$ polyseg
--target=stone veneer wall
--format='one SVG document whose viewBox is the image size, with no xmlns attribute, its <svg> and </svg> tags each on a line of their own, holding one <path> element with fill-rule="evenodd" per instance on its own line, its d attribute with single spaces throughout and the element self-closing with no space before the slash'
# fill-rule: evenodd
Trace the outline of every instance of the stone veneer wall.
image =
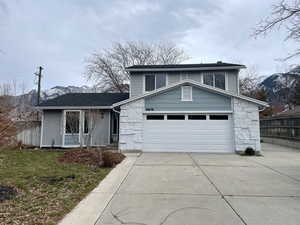
<svg viewBox="0 0 300 225">
<path fill-rule="evenodd" d="M 145 108 L 144 98 L 140 100 L 134 101 L 125 105 L 121 106 L 120 119 L 119 148 L 121 151 L 124 150 L 142 150 L 143 144 L 143 112 Z"/>
<path fill-rule="evenodd" d="M 241 99 L 233 98 L 233 123 L 234 129 L 235 145 L 235 149 L 237 152 L 244 151 L 247 147 L 251 147 L 257 151 L 261 151 L 260 139 L 259 120 L 259 116 L 258 105 L 246 101 Z"/>
</svg>

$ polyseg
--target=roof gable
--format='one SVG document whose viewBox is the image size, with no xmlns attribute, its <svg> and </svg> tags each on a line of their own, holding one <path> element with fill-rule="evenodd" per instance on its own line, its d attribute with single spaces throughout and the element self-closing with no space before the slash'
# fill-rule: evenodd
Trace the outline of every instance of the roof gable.
<svg viewBox="0 0 300 225">
<path fill-rule="evenodd" d="M 150 96 L 156 95 L 162 93 L 179 86 L 186 85 L 192 85 L 205 90 L 213 92 L 217 94 L 223 95 L 226 96 L 234 97 L 248 101 L 253 103 L 256 104 L 267 107 L 268 103 L 261 101 L 248 97 L 241 95 L 237 95 L 231 92 L 220 89 L 194 81 L 195 80 L 186 80 L 161 88 L 155 90 L 147 93 L 143 95 L 127 99 L 127 100 L 113 104 L 113 107 L 115 107 L 126 104 L 130 102 L 134 101 Z"/>
<path fill-rule="evenodd" d="M 189 85 L 192 87 L 192 101 L 182 101 L 182 97 L 181 88 L 183 86 L 178 86 L 161 93 L 145 97 L 145 107 L 146 111 L 231 111 L 232 104 L 231 103 L 231 97 L 223 95 L 210 91 L 208 91 L 193 85 Z"/>
</svg>

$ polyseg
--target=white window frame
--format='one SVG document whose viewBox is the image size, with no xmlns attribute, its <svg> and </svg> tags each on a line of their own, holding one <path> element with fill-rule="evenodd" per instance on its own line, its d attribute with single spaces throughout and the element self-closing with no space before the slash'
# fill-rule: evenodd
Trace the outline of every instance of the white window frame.
<svg viewBox="0 0 300 225">
<path fill-rule="evenodd" d="M 193 87 L 191 86 L 181 86 L 181 101 L 193 101 Z M 185 88 L 189 88 L 190 92 L 190 98 L 188 99 L 184 99 L 184 96 L 183 91 L 184 93 L 183 89 Z"/>
<path fill-rule="evenodd" d="M 72 135 L 74 134 L 66 133 L 66 116 L 67 112 L 79 112 L 79 132 L 75 134 L 80 134 L 81 128 L 81 118 L 82 114 L 81 110 L 64 110 L 64 128 L 63 133 L 66 135 Z"/>
<path fill-rule="evenodd" d="M 204 83 L 204 74 L 202 74 L 201 82 L 206 85 L 219 89 L 224 90 L 228 90 L 228 79 L 227 72 L 224 72 L 225 84 L 225 89 L 219 88 L 215 86 L 215 78 L 216 74 L 215 73 L 209 74 L 207 74 L 213 77 L 213 86 L 209 85 Z"/>
<path fill-rule="evenodd" d="M 154 78 L 155 82 L 154 87 L 155 87 L 154 90 L 151 90 L 153 91 L 156 90 L 156 78 L 155 74 L 144 74 L 143 77 L 143 93 L 148 93 L 152 91 L 150 91 L 146 91 L 146 82 L 145 84 L 146 80 L 146 76 L 150 76 L 153 75 L 155 79 Z"/>
<path fill-rule="evenodd" d="M 151 90 L 154 91 L 157 89 L 156 84 L 156 75 L 158 74 L 144 74 L 143 77 L 143 91 L 144 95 L 146 93 L 152 92 L 151 91 L 147 91 L 145 90 L 146 86 L 146 76 L 149 76 L 153 75 L 155 79 L 154 78 L 155 83 L 154 88 L 155 86 L 154 90 Z M 159 75 L 165 75 L 166 79 L 165 85 L 164 87 L 168 86 L 168 74 L 164 73 Z M 162 86 L 161 88 L 163 88 Z"/>
<path fill-rule="evenodd" d="M 80 144 L 81 133 L 82 132 L 81 129 L 81 122 L 82 114 L 82 110 L 64 110 L 63 117 L 63 139 L 62 141 L 63 145 L 61 146 L 65 147 L 77 147 L 81 145 L 79 144 L 80 145 L 68 145 L 66 146 L 65 143 L 65 136 L 68 135 L 73 135 L 75 134 L 72 134 L 66 133 L 66 113 L 69 112 L 79 112 L 79 133 L 75 135 L 79 135 L 78 136 L 78 141 Z"/>
</svg>

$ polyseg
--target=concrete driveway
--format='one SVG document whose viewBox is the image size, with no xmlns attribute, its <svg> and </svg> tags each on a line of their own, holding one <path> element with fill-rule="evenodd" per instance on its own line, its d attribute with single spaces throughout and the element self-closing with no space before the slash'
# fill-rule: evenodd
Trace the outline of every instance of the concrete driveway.
<svg viewBox="0 0 300 225">
<path fill-rule="evenodd" d="M 136 160 L 134 165 L 96 224 L 101 225 L 137 224 L 158 225 L 213 225 L 228 224 L 269 225 L 273 224 L 284 225 L 300 224 L 300 152 L 286 148 L 263 143 L 264 157 L 242 157 L 237 155 L 168 153 L 144 153 Z"/>
<path fill-rule="evenodd" d="M 291 225 L 300 224 L 300 152 L 283 147 L 263 143 L 264 157 L 244 157 L 232 154 L 208 154 L 186 153 L 144 153 L 136 157 L 120 183 L 110 194 L 108 204 L 102 206 L 102 202 L 93 200 L 93 210 L 101 205 L 97 220 L 92 224 L 101 225 L 118 225 L 122 224 L 137 225 L 260 225 Z M 111 190 L 107 184 L 105 190 L 101 189 L 102 196 Z"/>
</svg>

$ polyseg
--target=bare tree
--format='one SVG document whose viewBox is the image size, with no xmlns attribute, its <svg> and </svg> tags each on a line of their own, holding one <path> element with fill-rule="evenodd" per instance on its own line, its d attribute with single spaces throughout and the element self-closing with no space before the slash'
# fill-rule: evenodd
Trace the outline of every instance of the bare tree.
<svg viewBox="0 0 300 225">
<path fill-rule="evenodd" d="M 275 29 L 280 30 L 278 29 L 284 28 L 287 32 L 285 40 L 289 40 L 290 39 L 299 42 L 300 40 L 300 0 L 296 0 L 290 1 L 283 0 L 278 3 L 272 6 L 272 11 L 270 15 L 261 21 L 255 29 L 253 34 L 255 37 L 268 34 L 271 31 Z M 282 60 L 286 60 L 299 55 L 300 53 L 300 49 L 297 49 L 294 53 L 290 54 Z"/>
<path fill-rule="evenodd" d="M 85 76 L 87 80 L 96 82 L 98 86 L 102 88 L 106 91 L 117 92 L 127 92 L 129 88 L 128 84 L 129 82 L 129 75 L 125 70 L 126 67 L 134 65 L 142 65 L 165 64 L 174 64 L 182 62 L 188 58 L 184 51 L 172 43 L 166 43 L 150 44 L 142 42 L 128 42 L 124 43 L 115 43 L 112 47 L 93 54 L 87 61 Z"/>
<path fill-rule="evenodd" d="M 8 146 L 12 144 L 15 142 L 16 128 L 16 124 L 14 120 L 12 119 L 12 115 L 15 110 L 15 108 L 12 95 L 13 95 L 13 87 L 14 86 L 9 83 L 4 83 L 0 85 L 0 148 L 4 146 Z"/>
<path fill-rule="evenodd" d="M 262 79 L 262 77 L 258 74 L 256 66 L 251 66 L 244 71 L 239 80 L 239 85 L 240 93 L 247 96 L 254 98 L 256 98 L 256 93 L 259 88 L 259 85 Z"/>
</svg>

